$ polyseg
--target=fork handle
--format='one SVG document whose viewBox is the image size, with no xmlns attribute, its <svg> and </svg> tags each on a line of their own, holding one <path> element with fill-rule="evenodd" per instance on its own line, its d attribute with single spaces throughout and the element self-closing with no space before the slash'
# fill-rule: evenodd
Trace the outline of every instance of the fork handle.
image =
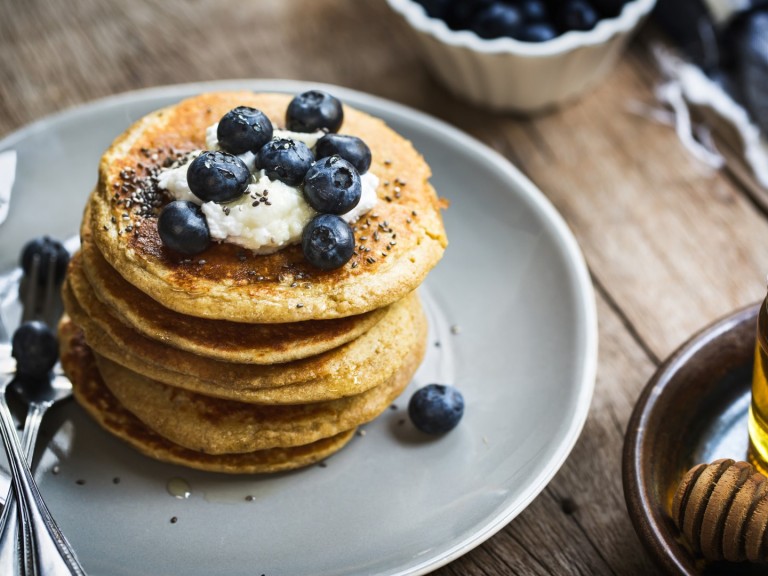
<svg viewBox="0 0 768 576">
<path fill-rule="evenodd" d="M 22 452 L 5 397 L 0 394 L 0 431 L 11 469 L 13 484 L 19 509 L 18 525 L 22 535 L 21 566 L 23 576 L 85 576 L 85 572 L 78 562 L 72 549 L 51 515 L 39 491 Z"/>
<path fill-rule="evenodd" d="M 10 575 L 15 574 L 16 564 L 16 557 L 21 555 L 21 535 L 17 529 L 18 516 L 16 502 L 13 489 L 9 488 L 0 517 L 0 574 Z M 21 446 L 28 463 L 32 462 L 37 437 L 46 407 L 35 404 L 30 406 L 25 421 L 21 441 Z"/>
</svg>

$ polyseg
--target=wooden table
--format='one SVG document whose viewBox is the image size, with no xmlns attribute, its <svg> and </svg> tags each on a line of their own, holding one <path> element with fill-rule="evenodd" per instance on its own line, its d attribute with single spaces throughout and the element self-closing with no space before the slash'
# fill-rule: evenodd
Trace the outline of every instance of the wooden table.
<svg viewBox="0 0 768 576">
<path fill-rule="evenodd" d="M 614 74 L 592 94 L 564 110 L 531 119 L 486 113 L 452 98 L 427 74 L 407 37 L 399 33 L 398 22 L 382 0 L 253 0 L 249 1 L 179 0 L 73 0 L 69 2 L 0 0 L 0 136 L 56 110 L 123 91 L 164 84 L 231 78 L 291 78 L 339 84 L 401 102 L 446 120 L 489 144 L 521 168 L 556 206 L 571 227 L 587 259 L 597 295 L 600 337 L 599 370 L 591 413 L 579 442 L 555 479 L 522 514 L 486 543 L 435 573 L 445 576 L 529 574 L 651 574 L 656 572 L 634 532 L 625 507 L 620 474 L 622 444 L 627 421 L 641 389 L 662 360 L 697 329 L 736 308 L 763 298 L 768 267 L 768 217 L 728 173 L 714 172 L 699 164 L 681 147 L 672 130 L 628 112 L 632 101 L 655 105 L 653 90 L 659 78 L 644 35 L 634 43 Z"/>
</svg>

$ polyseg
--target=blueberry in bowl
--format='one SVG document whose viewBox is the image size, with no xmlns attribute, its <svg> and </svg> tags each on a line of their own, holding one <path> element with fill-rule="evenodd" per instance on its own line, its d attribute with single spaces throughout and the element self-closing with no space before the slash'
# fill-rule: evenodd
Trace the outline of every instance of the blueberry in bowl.
<svg viewBox="0 0 768 576">
<path fill-rule="evenodd" d="M 442 7 L 436 7 L 434 1 L 426 0 L 416 0 L 430 17 L 442 20 L 451 30 L 470 30 L 476 33 L 480 38 L 489 39 L 508 37 L 529 42 L 543 41 L 538 39 L 526 39 L 524 29 L 532 25 L 546 24 L 557 29 L 559 34 L 571 31 L 584 31 L 592 29 L 600 19 L 615 17 L 630 0 L 560 0 L 556 1 L 532 0 L 511 1 L 493 0 L 451 0 L 444 2 Z M 534 38 L 536 34 L 528 34 L 529 37 Z"/>
<path fill-rule="evenodd" d="M 556 19 L 556 23 L 559 29 L 564 32 L 571 31 L 586 31 L 590 30 L 596 26 L 601 17 L 596 8 L 587 0 L 566 0 L 559 9 L 555 11 Z"/>
<path fill-rule="evenodd" d="M 487 7 L 480 11 L 471 18 L 469 29 L 476 33 L 479 37 L 487 39 L 496 38 L 505 36 L 512 37 L 517 37 L 523 28 L 525 23 L 523 12 L 518 6 L 501 2 L 494 2 Z"/>
</svg>

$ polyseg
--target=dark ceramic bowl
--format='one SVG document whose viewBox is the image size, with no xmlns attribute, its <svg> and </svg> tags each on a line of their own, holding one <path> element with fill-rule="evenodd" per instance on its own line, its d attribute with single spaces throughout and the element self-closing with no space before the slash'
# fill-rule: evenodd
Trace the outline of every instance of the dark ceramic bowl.
<svg viewBox="0 0 768 576">
<path fill-rule="evenodd" d="M 748 446 L 747 417 L 751 397 L 750 390 L 759 303 L 737 311 L 699 332 L 667 359 L 646 386 L 635 407 L 626 432 L 623 459 L 623 481 L 627 507 L 636 531 L 653 559 L 669 574 L 700 575 L 765 575 L 768 571 L 765 566 L 727 563 L 708 563 L 694 557 L 685 545 L 668 512 L 673 494 L 685 472 L 696 464 L 722 458 L 746 461 Z"/>
</svg>

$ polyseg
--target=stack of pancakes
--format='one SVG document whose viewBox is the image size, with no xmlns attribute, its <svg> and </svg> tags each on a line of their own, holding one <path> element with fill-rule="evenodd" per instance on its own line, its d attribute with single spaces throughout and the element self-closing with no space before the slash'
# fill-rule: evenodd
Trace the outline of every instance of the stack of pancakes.
<svg viewBox="0 0 768 576">
<path fill-rule="evenodd" d="M 358 426 L 378 416 L 404 390 L 425 353 L 427 325 L 415 290 L 441 256 L 447 243 L 428 166 L 410 144 L 377 119 L 347 107 L 341 133 L 360 136 L 372 150 L 372 172 L 380 178 L 378 205 L 355 224 L 356 249 L 351 261 L 335 271 L 320 271 L 304 260 L 300 246 L 291 246 L 269 255 L 257 255 L 230 243 L 218 243 L 191 259 L 165 248 L 157 233 L 157 213 L 169 199 L 157 186 L 157 172 L 192 150 L 205 148 L 205 129 L 231 109 L 241 105 L 259 108 L 280 127 L 290 95 L 241 93 L 204 94 L 144 117 L 116 140 L 102 158 L 98 185 L 90 197 L 81 228 L 82 250 L 72 259 L 63 293 L 67 314 L 60 327 L 63 367 L 74 383 L 76 399 L 103 427 L 151 457 L 200 469 L 234 473 L 272 472 L 304 466 L 327 457 L 348 442 Z"/>
</svg>

